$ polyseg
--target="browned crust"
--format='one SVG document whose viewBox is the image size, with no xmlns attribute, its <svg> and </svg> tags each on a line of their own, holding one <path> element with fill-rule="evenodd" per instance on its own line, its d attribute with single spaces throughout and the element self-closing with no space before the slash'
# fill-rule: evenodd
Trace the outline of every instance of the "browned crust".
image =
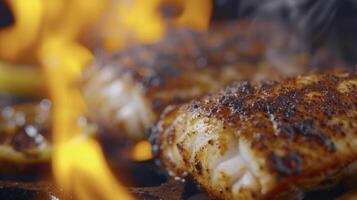
<svg viewBox="0 0 357 200">
<path fill-rule="evenodd" d="M 353 83 L 357 78 L 354 73 L 326 73 L 285 79 L 279 82 L 266 82 L 260 83 L 250 82 L 236 83 L 217 94 L 208 96 L 199 101 L 194 101 L 179 108 L 166 112 L 155 130 L 158 155 L 166 167 L 180 176 L 185 169 L 179 169 L 165 157 L 165 148 L 171 145 L 176 145 L 168 136 L 175 137 L 175 127 L 170 123 L 183 113 L 193 113 L 197 116 L 217 119 L 222 122 L 230 134 L 234 134 L 238 140 L 248 141 L 255 156 L 266 158 L 268 165 L 261 168 L 275 176 L 275 189 L 265 196 L 268 197 L 275 196 L 285 190 L 291 191 L 297 188 L 303 189 L 315 188 L 324 180 L 329 178 L 334 179 L 339 176 L 344 168 L 357 160 L 357 150 L 349 140 L 357 137 L 357 84 Z M 199 176 L 199 170 L 190 176 Z M 219 195 L 215 191 L 211 191 L 215 196 Z M 194 163 L 185 163 L 190 166 Z"/>
</svg>

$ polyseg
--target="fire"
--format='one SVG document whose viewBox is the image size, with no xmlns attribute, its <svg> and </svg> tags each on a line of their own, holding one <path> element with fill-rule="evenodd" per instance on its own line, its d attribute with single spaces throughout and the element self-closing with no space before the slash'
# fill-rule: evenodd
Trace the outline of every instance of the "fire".
<svg viewBox="0 0 357 200">
<path fill-rule="evenodd" d="M 203 30 L 208 26 L 211 9 L 211 0 L 135 0 L 131 1 L 75 0 L 10 0 L 6 2 L 10 5 L 15 17 L 15 25 L 0 31 L 0 58 L 8 60 L 35 63 L 41 65 L 48 85 L 48 89 L 53 103 L 53 139 L 54 145 L 52 161 L 55 181 L 67 192 L 82 200 L 101 199 L 117 199 L 128 200 L 133 198 L 114 177 L 106 163 L 103 153 L 97 141 L 86 133 L 83 115 L 86 113 L 86 107 L 76 82 L 80 77 L 84 68 L 93 60 L 93 54 L 84 44 L 80 42 L 86 30 L 95 24 L 105 12 L 105 23 L 97 25 L 97 31 L 102 38 L 104 47 L 113 50 L 124 46 L 125 41 L 133 40 L 141 42 L 154 42 L 162 37 L 168 24 L 184 26 L 190 26 L 199 30 Z M 160 7 L 165 3 L 170 3 L 180 6 L 182 12 L 166 23 L 160 12 Z M 150 143 L 144 142 L 138 144 L 134 150 L 133 158 L 139 160 L 151 158 L 151 154 L 142 154 L 149 151 Z"/>
<path fill-rule="evenodd" d="M 185 26 L 189 26 L 199 31 L 204 30 L 208 27 L 212 7 L 211 6 L 211 0 L 137 0 L 131 1 L 125 0 L 127 1 L 120 1 L 112 7 L 101 22 L 104 23 L 101 34 L 105 36 L 103 45 L 108 49 L 116 49 L 125 45 L 125 41 L 132 39 L 147 43 L 151 43 L 156 41 L 163 37 L 167 23 L 172 23 L 172 25 Z M 164 21 L 163 15 L 160 11 L 164 5 L 170 6 L 174 9 L 180 9 L 182 12 L 168 21 Z"/>
<path fill-rule="evenodd" d="M 40 27 L 41 15 L 43 7 L 40 0 L 31 0 L 27 1 L 16 0 L 9 2 L 12 9 L 16 14 L 16 23 L 11 28 L 5 29 L 0 31 L 0 45 L 1 43 L 0 53 L 1 57 L 10 60 L 19 59 L 18 56 L 25 48 L 31 46 L 35 39 L 38 33 Z M 26 33 L 26 37 L 22 37 L 24 33 Z M 16 45 L 14 45 L 14 41 L 16 41 Z M 33 57 L 33 53 L 31 56 Z"/>
<path fill-rule="evenodd" d="M 99 14 L 103 6 L 101 0 L 93 0 L 88 2 L 78 1 L 67 2 L 69 6 L 62 6 L 62 9 L 57 12 L 67 14 L 67 18 L 61 20 L 59 25 L 61 29 L 54 32 L 51 28 L 47 33 L 43 33 L 47 35 L 44 40 L 38 51 L 39 60 L 43 68 L 48 82 L 53 104 L 53 141 L 55 145 L 53 153 L 53 168 L 55 180 L 65 191 L 75 195 L 79 199 L 85 200 L 94 199 L 116 199 L 119 197 L 123 199 L 133 199 L 118 182 L 117 182 L 106 164 L 104 156 L 98 143 L 93 138 L 86 136 L 83 128 L 78 123 L 85 111 L 85 105 L 79 90 L 75 85 L 75 81 L 79 78 L 83 69 L 92 59 L 92 55 L 90 51 L 76 41 L 83 28 Z"/>
<path fill-rule="evenodd" d="M 85 106 L 78 88 L 74 87 L 74 80 L 80 75 L 81 67 L 88 63 L 92 55 L 80 46 L 65 45 L 67 51 L 60 51 L 64 46 L 57 46 L 57 41 L 53 41 L 55 44 L 47 43 L 41 51 L 41 56 L 46 76 L 49 83 L 53 104 L 53 116 L 54 118 L 53 131 L 54 142 L 56 146 L 53 152 L 53 165 L 54 175 L 57 182 L 65 191 L 74 194 L 77 198 L 82 200 L 93 199 L 117 199 L 118 196 L 122 199 L 132 199 L 120 184 L 116 182 L 108 167 L 105 163 L 105 159 L 99 145 L 96 140 L 84 134 L 84 127 L 80 127 L 78 122 L 85 111 Z"/>
</svg>

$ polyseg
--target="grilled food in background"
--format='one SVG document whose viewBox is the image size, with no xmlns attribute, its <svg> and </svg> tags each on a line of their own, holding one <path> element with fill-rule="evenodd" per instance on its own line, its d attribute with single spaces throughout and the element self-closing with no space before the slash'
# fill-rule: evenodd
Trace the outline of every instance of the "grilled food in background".
<svg viewBox="0 0 357 200">
<path fill-rule="evenodd" d="M 98 55 L 95 63 L 85 72 L 82 90 L 88 105 L 90 118 L 94 121 L 118 131 L 119 130 L 132 139 L 145 139 L 145 131 L 155 123 L 162 111 L 167 105 L 183 103 L 202 96 L 212 91 L 216 91 L 226 84 L 236 80 L 275 78 L 281 75 L 301 73 L 306 70 L 307 57 L 303 54 L 297 54 L 289 57 L 291 66 L 283 69 L 275 68 L 265 61 L 264 54 L 269 44 L 264 36 L 252 34 L 251 23 L 244 21 L 213 25 L 207 33 L 199 33 L 188 30 L 171 30 L 164 39 L 157 43 L 150 45 L 134 45 L 118 53 L 108 56 Z M 261 28 L 261 34 L 266 33 L 267 24 Z"/>
<path fill-rule="evenodd" d="M 8 171 L 16 172 L 24 170 L 30 165 L 38 163 L 47 162 L 50 157 L 51 148 L 52 148 L 51 142 L 50 111 L 50 102 L 47 100 L 43 100 L 39 103 L 25 103 L 14 106 L 8 106 L 1 108 L 0 119 L 0 130 L 1 134 L 0 141 L 0 168 L 2 173 Z"/>
<path fill-rule="evenodd" d="M 7 104 L 10 102 L 5 102 L 6 105 L 0 106 L 0 174 L 8 172 L 15 173 L 35 175 L 38 173 L 42 173 L 40 169 L 47 166 L 51 157 L 52 148 L 53 148 L 51 133 L 52 128 L 51 119 L 51 102 L 46 99 L 40 101 L 27 99 L 21 103 L 17 103 L 13 105 Z M 92 135 L 97 132 L 97 127 L 93 124 L 87 121 L 84 117 L 78 120 L 78 125 L 83 127 L 84 134 Z M 20 98 L 14 97 L 11 102 L 14 102 Z M 5 99 L 5 97 L 1 95 L 0 100 Z"/>
<path fill-rule="evenodd" d="M 254 82 L 245 82 L 233 85 L 214 95 L 210 95 L 198 101 L 193 101 L 180 107 L 171 106 L 167 109 L 153 132 L 156 144 L 154 148 L 163 165 L 172 176 L 190 177 L 194 180 L 213 196 L 219 199 L 286 199 L 306 191 L 328 186 L 344 176 L 356 174 L 357 152 L 357 76 L 346 73 L 334 73 L 330 74 L 315 74 L 293 78 L 288 78 L 280 81 Z"/>
</svg>

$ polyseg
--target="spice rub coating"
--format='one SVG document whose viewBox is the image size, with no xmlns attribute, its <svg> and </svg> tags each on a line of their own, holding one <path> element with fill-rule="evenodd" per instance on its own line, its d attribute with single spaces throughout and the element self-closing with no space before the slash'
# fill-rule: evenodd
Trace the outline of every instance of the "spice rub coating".
<svg viewBox="0 0 357 200">
<path fill-rule="evenodd" d="M 191 177 L 214 197 L 225 199 L 282 199 L 293 196 L 305 191 L 327 186 L 326 184 L 335 182 L 347 173 L 351 173 L 351 168 L 356 173 L 355 165 L 357 160 L 357 76 L 352 73 L 327 73 L 323 74 L 313 74 L 284 79 L 280 81 L 250 82 L 249 81 L 236 83 L 216 94 L 208 96 L 198 101 L 193 101 L 180 107 L 173 107 L 167 108 L 153 132 L 154 144 L 154 150 L 165 168 L 174 176 Z"/>
</svg>

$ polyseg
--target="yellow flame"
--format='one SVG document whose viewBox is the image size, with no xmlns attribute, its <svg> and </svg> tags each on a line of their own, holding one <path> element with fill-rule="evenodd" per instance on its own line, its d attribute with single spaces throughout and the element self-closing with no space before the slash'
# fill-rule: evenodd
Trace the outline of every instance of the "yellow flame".
<svg viewBox="0 0 357 200">
<path fill-rule="evenodd" d="M 199 31 L 205 30 L 209 24 L 212 7 L 211 0 L 131 0 L 123 0 L 112 6 L 107 15 L 101 23 L 101 34 L 104 35 L 104 39 L 103 44 L 106 49 L 115 50 L 124 46 L 127 42 L 129 40 L 139 41 L 147 43 L 151 43 L 156 41 L 163 37 L 163 36 L 166 31 L 167 23 L 172 23 L 173 25 L 184 26 L 188 26 Z M 182 12 L 177 16 L 169 20 L 165 19 L 160 11 L 161 6 L 166 3 L 169 3 L 178 7 L 181 7 Z"/>
<path fill-rule="evenodd" d="M 101 10 L 103 6 L 101 0 L 81 1 L 76 1 L 67 2 L 67 5 L 62 4 L 62 10 L 58 13 L 67 13 L 54 27 L 50 28 L 39 50 L 38 57 L 44 69 L 49 85 L 53 103 L 53 140 L 56 145 L 53 154 L 53 165 L 54 175 L 57 182 L 64 190 L 73 194 L 79 199 L 83 200 L 100 199 L 119 199 L 128 200 L 132 198 L 116 180 L 106 164 L 102 150 L 96 140 L 85 135 L 82 128 L 78 125 L 78 121 L 85 111 L 85 106 L 80 92 L 74 83 L 80 76 L 84 68 L 92 59 L 92 53 L 77 42 L 79 34 L 88 23 L 94 20 Z M 55 22 L 57 18 L 53 18 Z"/>
<path fill-rule="evenodd" d="M 211 0 L 146 0 L 120 1 L 113 7 L 112 1 L 98 0 L 7 0 L 15 16 L 15 22 L 13 26 L 0 31 L 0 58 L 13 61 L 26 60 L 35 61 L 42 66 L 53 104 L 53 136 L 54 148 L 52 160 L 54 177 L 56 181 L 65 191 L 74 195 L 80 200 L 111 199 L 131 200 L 133 198 L 114 177 L 106 163 L 103 153 L 97 141 L 86 134 L 84 128 L 79 122 L 86 111 L 86 106 L 76 83 L 81 75 L 84 68 L 93 58 L 92 52 L 79 42 L 84 32 L 104 11 L 109 12 L 108 16 L 115 16 L 100 26 L 99 31 L 104 37 L 105 46 L 111 49 L 119 48 L 124 44 L 128 37 L 143 42 L 152 42 L 161 38 L 165 31 L 165 23 L 158 9 L 162 3 L 169 2 L 179 3 L 183 7 L 182 14 L 171 20 L 171 24 L 191 26 L 199 30 L 205 29 L 208 25 L 211 8 Z M 151 159 L 150 143 L 143 142 L 134 147 L 133 158 L 137 160 Z M 119 30 L 120 35 L 114 30 Z"/>
<path fill-rule="evenodd" d="M 171 0 L 178 3 L 182 2 L 181 3 L 183 7 L 181 16 L 180 14 L 175 21 L 175 23 L 181 26 L 188 26 L 194 28 L 199 31 L 202 31 L 207 29 L 208 28 L 212 10 L 212 4 L 211 0 L 181 0 L 183 1 Z"/>
<path fill-rule="evenodd" d="M 56 145 L 53 154 L 53 166 L 55 178 L 59 185 L 63 187 L 65 191 L 73 193 L 81 200 L 100 199 L 127 199 L 132 199 L 123 188 L 116 181 L 105 162 L 104 156 L 98 144 L 94 139 L 84 135 L 83 130 L 77 123 L 85 109 L 80 92 L 73 82 L 80 76 L 81 68 L 87 64 L 91 58 L 90 52 L 81 46 L 74 43 L 65 44 L 61 39 L 52 38 L 53 40 L 46 41 L 40 52 L 40 57 L 45 70 L 53 101 L 53 112 L 54 122 L 53 127 L 54 141 Z"/>
<path fill-rule="evenodd" d="M 43 7 L 42 0 L 28 0 L 24 1 L 18 0 L 9 0 L 5 2 L 7 2 L 15 14 L 15 19 L 16 23 L 12 26 L 7 28 L 0 31 L 0 45 L 1 43 L 0 54 L 1 58 L 9 60 L 19 59 L 19 55 L 29 46 L 34 43 L 38 34 L 40 28 L 40 24 L 42 17 L 42 13 Z M 16 44 L 13 43 L 16 41 Z M 26 36 L 23 35 L 26 34 Z"/>
</svg>

